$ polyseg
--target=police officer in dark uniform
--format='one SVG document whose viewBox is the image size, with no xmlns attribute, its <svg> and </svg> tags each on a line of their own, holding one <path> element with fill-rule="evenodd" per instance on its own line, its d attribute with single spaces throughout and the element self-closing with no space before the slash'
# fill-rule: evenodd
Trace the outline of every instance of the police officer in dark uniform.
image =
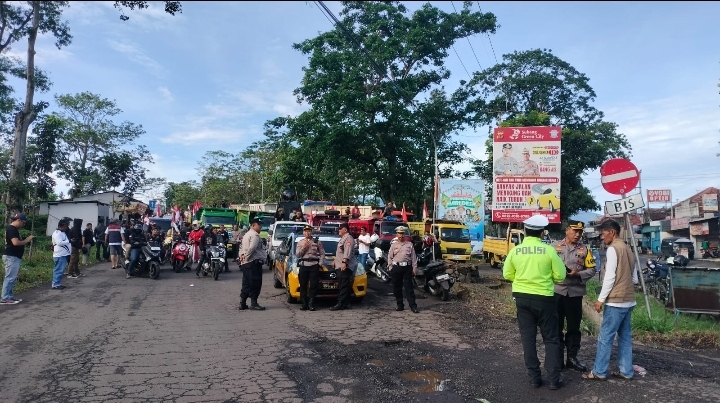
<svg viewBox="0 0 720 403">
<path fill-rule="evenodd" d="M 303 229 L 304 239 L 300 240 L 296 248 L 296 255 L 299 259 L 299 274 L 300 296 L 302 303 L 301 310 L 306 310 L 315 311 L 314 304 L 314 300 L 319 279 L 319 274 L 320 266 L 323 262 L 325 257 L 325 252 L 322 244 L 317 238 L 313 240 L 312 233 L 313 228 L 306 224 Z"/>
<path fill-rule="evenodd" d="M 558 321 L 560 348 L 560 361 L 568 368 L 583 372 L 587 371 L 587 367 L 577 359 L 577 355 L 580 348 L 581 337 L 580 324 L 581 326 L 583 297 L 586 293 L 586 281 L 592 279 L 595 274 L 596 263 L 592 253 L 588 247 L 580 242 L 584 229 L 584 223 L 579 221 L 569 220 L 566 230 L 566 237 L 553 245 L 565 265 L 567 273 L 565 280 L 555 284 L 554 290 L 558 303 Z M 564 362 L 565 349 L 567 349 L 567 361 Z M 563 334 L 566 320 L 567 322 L 567 331 Z"/>
<path fill-rule="evenodd" d="M 348 309 L 350 308 L 350 299 L 352 296 L 354 277 L 354 273 L 357 268 L 357 260 L 354 251 L 355 240 L 349 233 L 349 227 L 347 223 L 342 223 L 339 227 L 339 234 L 341 238 L 338 243 L 335 257 L 334 266 L 339 276 L 339 283 L 338 300 L 337 304 L 330 309 L 334 311 Z"/>
<path fill-rule="evenodd" d="M 243 237 L 239 260 L 240 267 L 243 274 L 242 281 L 242 287 L 240 295 L 240 304 L 239 309 L 244 310 L 248 309 L 255 310 L 265 310 L 265 307 L 258 305 L 258 299 L 262 284 L 262 266 L 267 256 L 266 248 L 260 238 L 261 225 L 259 219 L 252 219 L 250 222 L 250 228 Z M 248 296 L 251 300 L 250 308 L 246 303 Z"/>
<path fill-rule="evenodd" d="M 213 228 L 212 225 L 209 224 L 205 226 L 204 230 L 199 247 L 201 254 L 196 270 L 196 276 L 200 277 L 200 273 L 202 266 L 205 262 L 211 260 L 207 254 L 207 248 L 210 246 L 217 246 L 217 239 L 216 235 L 212 232 Z"/>
</svg>

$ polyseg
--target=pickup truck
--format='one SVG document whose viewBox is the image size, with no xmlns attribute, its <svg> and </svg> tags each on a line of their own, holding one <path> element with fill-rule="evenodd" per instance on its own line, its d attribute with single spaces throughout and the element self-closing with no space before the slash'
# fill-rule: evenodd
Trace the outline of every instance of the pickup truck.
<svg viewBox="0 0 720 403">
<path fill-rule="evenodd" d="M 517 229 L 511 229 L 505 238 L 493 237 L 485 237 L 483 243 L 483 255 L 486 263 L 490 263 L 493 268 L 497 268 L 501 265 L 511 248 L 521 243 L 525 236 L 524 231 Z"/>
</svg>

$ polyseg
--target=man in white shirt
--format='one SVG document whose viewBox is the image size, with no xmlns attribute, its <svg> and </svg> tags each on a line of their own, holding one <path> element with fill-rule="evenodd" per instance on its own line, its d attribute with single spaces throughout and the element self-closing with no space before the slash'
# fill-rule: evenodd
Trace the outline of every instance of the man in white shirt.
<svg viewBox="0 0 720 403">
<path fill-rule="evenodd" d="M 66 234 L 70 222 L 66 220 L 60 220 L 58 227 L 52 234 L 53 253 L 54 267 L 53 272 L 52 289 L 57 290 L 61 290 L 66 288 L 62 283 L 63 275 L 68 263 L 68 257 L 71 253 L 71 244 Z"/>
<path fill-rule="evenodd" d="M 599 314 L 605 306 L 598 342 L 595 362 L 592 371 L 582 377 L 589 380 L 605 380 L 607 377 L 613 343 L 616 333 L 618 340 L 618 358 L 619 372 L 614 372 L 610 375 L 627 379 L 632 379 L 634 375 L 632 359 L 631 319 L 633 309 L 636 304 L 634 285 L 638 280 L 633 253 L 629 246 L 619 238 L 620 230 L 620 225 L 613 220 L 607 220 L 600 226 L 601 238 L 604 244 L 608 246 L 604 266 L 601 272 L 602 288 L 594 307 Z"/>
<path fill-rule="evenodd" d="M 366 265 L 367 259 L 369 254 L 371 241 L 370 240 L 370 236 L 367 232 L 365 227 L 361 227 L 360 234 L 357 239 L 358 245 L 358 253 L 359 255 L 358 260 L 367 271 Z"/>
</svg>

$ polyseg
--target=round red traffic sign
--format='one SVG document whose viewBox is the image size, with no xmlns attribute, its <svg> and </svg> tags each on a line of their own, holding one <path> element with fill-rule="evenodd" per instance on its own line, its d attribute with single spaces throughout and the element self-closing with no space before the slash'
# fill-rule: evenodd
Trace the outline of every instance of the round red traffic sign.
<svg viewBox="0 0 720 403">
<path fill-rule="evenodd" d="M 640 178 L 640 173 L 634 164 L 629 160 L 622 158 L 614 158 L 604 163 L 600 169 L 601 179 L 601 183 L 604 189 L 610 193 L 618 195 L 624 195 L 636 187 Z"/>
</svg>

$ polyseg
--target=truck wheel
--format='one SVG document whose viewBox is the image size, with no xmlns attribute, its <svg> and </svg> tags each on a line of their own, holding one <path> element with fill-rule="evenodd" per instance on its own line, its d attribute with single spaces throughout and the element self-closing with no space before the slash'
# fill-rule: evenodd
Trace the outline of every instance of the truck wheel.
<svg viewBox="0 0 720 403">
<path fill-rule="evenodd" d="M 489 263 L 488 264 L 491 262 L 490 255 L 489 253 L 484 253 L 484 257 L 485 263 Z"/>
<path fill-rule="evenodd" d="M 498 268 L 500 263 L 499 261 L 493 253 L 491 261 L 491 267 L 496 268 Z"/>
</svg>

